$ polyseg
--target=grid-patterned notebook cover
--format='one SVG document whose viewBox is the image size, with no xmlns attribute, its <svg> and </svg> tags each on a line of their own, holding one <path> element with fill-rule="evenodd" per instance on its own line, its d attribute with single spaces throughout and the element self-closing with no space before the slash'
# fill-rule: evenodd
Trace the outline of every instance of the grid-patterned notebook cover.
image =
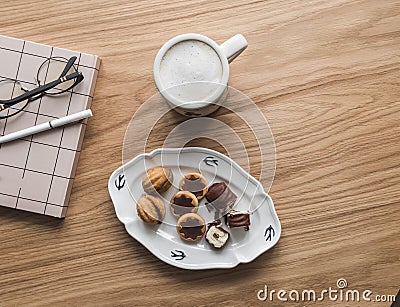
<svg viewBox="0 0 400 307">
<path fill-rule="evenodd" d="M 0 145 L 0 205 L 56 217 L 65 217 L 86 126 L 86 121 L 61 128 L 55 129 Z M 84 110 L 90 107 L 100 63 L 100 59 L 96 56 L 12 38 L 0 36 L 0 79 L 16 79 L 28 88 L 33 88 L 37 86 L 35 77 L 40 66 L 46 59 L 57 57 L 69 58 L 73 55 L 77 57 L 76 67 L 84 76 L 84 80 L 70 91 L 56 97 L 52 96 L 45 96 L 30 103 L 22 113 L 17 116 L 5 119 L 0 119 L 0 135 L 4 135 L 54 119 Z M 9 95 L 13 98 L 13 93 L 6 93 Z"/>
</svg>

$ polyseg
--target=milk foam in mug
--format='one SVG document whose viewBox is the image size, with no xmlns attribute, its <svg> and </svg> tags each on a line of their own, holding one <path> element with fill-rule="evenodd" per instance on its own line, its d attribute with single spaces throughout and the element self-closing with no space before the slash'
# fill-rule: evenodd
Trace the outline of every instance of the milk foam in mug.
<svg viewBox="0 0 400 307">
<path fill-rule="evenodd" d="M 198 34 L 185 34 L 174 37 L 162 46 L 157 55 L 154 64 L 154 77 L 156 85 L 161 94 L 166 101 L 173 109 L 182 114 L 189 116 L 202 116 L 207 115 L 213 112 L 222 104 L 225 97 L 229 76 L 229 63 L 239 55 L 247 46 L 247 41 L 241 34 L 237 34 L 225 42 L 221 45 L 219 45 L 208 37 Z"/>
</svg>

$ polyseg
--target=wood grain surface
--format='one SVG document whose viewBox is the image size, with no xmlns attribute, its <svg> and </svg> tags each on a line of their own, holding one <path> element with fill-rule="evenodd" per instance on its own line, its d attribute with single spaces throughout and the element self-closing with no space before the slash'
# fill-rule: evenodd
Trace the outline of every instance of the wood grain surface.
<svg viewBox="0 0 400 307">
<path fill-rule="evenodd" d="M 258 301 L 256 292 L 263 288 L 290 290 L 314 289 L 318 291 L 336 286 L 338 278 L 346 278 L 350 289 L 371 290 L 375 294 L 395 294 L 399 291 L 400 271 L 400 124 L 400 1 L 344 0 L 309 1 L 295 0 L 186 1 L 70 0 L 63 1 L 3 0 L 0 9 L 0 34 L 100 55 L 102 62 L 92 108 L 95 115 L 89 122 L 67 218 L 61 220 L 0 207 L 0 306 L 78 306 L 189 305 L 342 306 L 389 306 L 391 303 L 351 303 L 325 300 L 321 302 L 302 302 Z M 277 152 L 276 176 L 270 192 L 282 223 L 283 233 L 278 245 L 251 263 L 240 265 L 234 269 L 190 272 L 172 267 L 158 260 L 126 233 L 122 224 L 117 220 L 107 189 L 107 182 L 112 171 L 122 164 L 121 151 L 124 133 L 133 114 L 156 90 L 152 76 L 152 64 L 158 50 L 170 37 L 187 32 L 203 33 L 220 43 L 236 33 L 245 34 L 250 46 L 231 66 L 230 85 L 248 95 L 264 113 L 274 134 Z M 215 148 L 219 145 L 205 139 L 193 141 L 198 145 Z M 256 143 L 246 139 L 244 143 L 249 151 L 258 149 Z"/>
</svg>

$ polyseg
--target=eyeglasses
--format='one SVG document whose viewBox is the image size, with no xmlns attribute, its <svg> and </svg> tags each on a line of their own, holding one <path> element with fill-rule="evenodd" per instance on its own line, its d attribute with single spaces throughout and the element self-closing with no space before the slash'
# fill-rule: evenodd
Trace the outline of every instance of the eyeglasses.
<svg viewBox="0 0 400 307">
<path fill-rule="evenodd" d="M 16 115 L 23 111 L 28 105 L 29 103 L 46 95 L 60 95 L 70 90 L 80 83 L 84 78 L 81 72 L 78 71 L 74 64 L 78 57 L 73 56 L 68 60 L 61 57 L 53 57 L 48 59 L 41 64 L 37 72 L 35 80 L 37 84 L 37 87 L 31 90 L 21 84 L 21 82 L 17 80 L 5 78 L 0 80 L 0 119 L 8 118 Z"/>
</svg>

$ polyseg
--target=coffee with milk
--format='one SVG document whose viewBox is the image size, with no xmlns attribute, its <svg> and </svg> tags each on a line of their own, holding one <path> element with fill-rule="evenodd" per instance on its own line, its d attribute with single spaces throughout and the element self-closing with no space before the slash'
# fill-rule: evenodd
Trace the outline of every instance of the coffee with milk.
<svg viewBox="0 0 400 307">
<path fill-rule="evenodd" d="M 159 71 L 160 79 L 163 88 L 167 90 L 170 95 L 175 99 L 184 103 L 203 101 L 207 101 L 217 89 L 221 81 L 223 72 L 223 67 L 219 56 L 214 49 L 204 42 L 197 40 L 185 40 L 176 44 L 169 48 L 161 59 Z"/>
<path fill-rule="evenodd" d="M 214 41 L 206 36 L 194 33 L 189 33 L 176 36 L 172 38 L 163 45 L 158 52 L 154 61 L 153 72 L 155 84 L 164 101 L 174 110 L 182 115 L 191 116 L 204 116 L 212 113 L 218 109 L 225 101 L 228 94 L 229 64 L 247 48 L 247 41 L 241 33 L 234 36 L 219 45 Z"/>
</svg>

